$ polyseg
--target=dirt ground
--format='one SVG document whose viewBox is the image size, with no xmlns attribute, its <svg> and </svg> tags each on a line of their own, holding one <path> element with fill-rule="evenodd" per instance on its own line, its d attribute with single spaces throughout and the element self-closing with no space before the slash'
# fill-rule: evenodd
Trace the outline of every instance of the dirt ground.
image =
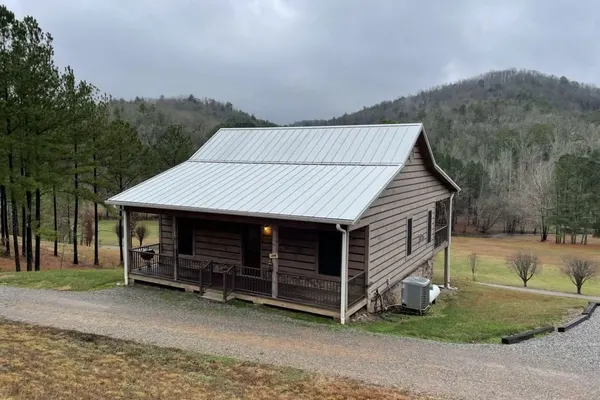
<svg viewBox="0 0 600 400">
<path fill-rule="evenodd" d="M 40 250 L 41 256 L 40 269 L 44 270 L 65 269 L 77 269 L 93 267 L 93 247 L 82 246 L 78 246 L 78 251 L 79 265 L 72 264 L 73 258 L 73 252 L 72 245 L 64 244 L 59 244 L 58 253 L 58 257 L 53 256 L 53 243 L 49 242 L 42 242 L 42 246 Z M 101 247 L 99 250 L 99 259 L 101 267 L 117 267 L 120 263 L 119 251 L 118 248 L 108 247 Z M 0 272 L 14 271 L 15 267 L 13 257 L 0 257 Z M 25 271 L 25 258 L 21 255 L 21 268 Z"/>
</svg>

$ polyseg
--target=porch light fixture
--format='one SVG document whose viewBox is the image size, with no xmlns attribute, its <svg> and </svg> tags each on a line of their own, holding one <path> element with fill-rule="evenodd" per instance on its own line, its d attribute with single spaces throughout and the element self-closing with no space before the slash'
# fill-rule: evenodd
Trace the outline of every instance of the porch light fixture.
<svg viewBox="0 0 600 400">
<path fill-rule="evenodd" d="M 272 232 L 272 229 L 270 225 L 264 225 L 263 228 L 263 234 L 266 236 L 271 236 Z"/>
</svg>

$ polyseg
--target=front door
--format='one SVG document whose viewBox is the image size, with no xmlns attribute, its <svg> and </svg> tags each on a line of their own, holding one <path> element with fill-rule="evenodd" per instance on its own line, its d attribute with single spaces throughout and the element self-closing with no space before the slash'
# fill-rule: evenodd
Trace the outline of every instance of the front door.
<svg viewBox="0 0 600 400">
<path fill-rule="evenodd" d="M 242 236 L 242 265 L 253 268 L 261 268 L 261 225 L 244 225 Z"/>
</svg>

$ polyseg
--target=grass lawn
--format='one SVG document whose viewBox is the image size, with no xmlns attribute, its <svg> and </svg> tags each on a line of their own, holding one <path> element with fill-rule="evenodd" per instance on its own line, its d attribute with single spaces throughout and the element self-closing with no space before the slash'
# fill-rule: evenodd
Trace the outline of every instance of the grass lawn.
<svg viewBox="0 0 600 400">
<path fill-rule="evenodd" d="M 425 316 L 408 316 L 400 314 L 385 313 L 381 321 L 354 324 L 367 331 L 453 342 L 499 342 L 501 336 L 516 333 L 545 325 L 563 323 L 570 312 L 580 312 L 587 302 L 580 300 L 546 296 L 492 288 L 474 284 L 464 280 L 454 281 L 459 289 L 453 293 L 444 293 Z"/>
<path fill-rule="evenodd" d="M 576 256 L 592 259 L 600 264 L 600 239 L 591 239 L 589 245 L 554 244 L 554 237 L 550 237 L 548 242 L 541 243 L 538 236 L 518 236 L 491 238 L 453 237 L 451 255 L 451 279 L 457 277 L 471 280 L 471 272 L 467 257 L 473 252 L 478 253 L 479 265 L 476 280 L 482 282 L 518 286 L 522 286 L 522 281 L 506 266 L 506 257 L 520 250 L 536 252 L 543 263 L 541 274 L 534 276 L 527 285 L 532 288 L 576 293 L 575 287 L 561 271 L 563 257 Z M 600 296 L 600 276 L 587 282 L 583 287 L 582 294 Z M 443 271 L 443 252 L 438 254 L 435 265 L 437 282 L 441 282 Z"/>
<path fill-rule="evenodd" d="M 115 227 L 118 221 L 112 220 L 101 220 L 99 223 L 99 233 L 98 237 L 100 245 L 109 246 L 118 246 L 118 241 L 115 232 Z M 153 244 L 159 242 L 158 225 L 158 220 L 148 220 L 146 221 L 139 221 L 137 225 L 143 224 L 147 226 L 150 232 L 150 235 L 144 239 L 144 244 Z M 140 244 L 134 236 L 133 241 L 133 245 L 136 247 Z"/>
<path fill-rule="evenodd" d="M 81 291 L 114 287 L 119 282 L 123 282 L 123 270 L 119 268 L 105 269 L 82 269 L 74 270 L 70 269 L 38 271 L 39 272 L 21 272 L 17 273 L 11 272 L 0 273 L 0 285 L 6 285 L 24 287 L 63 290 Z"/>
<path fill-rule="evenodd" d="M 181 351 L 140 344 L 93 335 L 27 325 L 0 320 L 0 398 L 36 400 L 34 399 L 183 399 L 333 399 L 359 400 L 368 399 L 389 399 L 402 400 L 417 399 L 395 389 L 370 386 L 351 380 L 307 373 L 301 370 L 261 365 L 227 358 L 209 357 Z"/>
</svg>

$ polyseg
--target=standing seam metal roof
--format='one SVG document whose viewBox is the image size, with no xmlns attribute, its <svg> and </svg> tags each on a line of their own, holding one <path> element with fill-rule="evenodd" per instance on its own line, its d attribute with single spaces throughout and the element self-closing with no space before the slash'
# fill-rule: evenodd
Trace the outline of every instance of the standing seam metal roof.
<svg viewBox="0 0 600 400">
<path fill-rule="evenodd" d="M 109 199 L 108 204 L 182 210 L 201 212 L 349 224 L 355 223 L 371 204 L 400 171 L 422 130 L 422 124 L 292 128 L 253 128 L 221 129 L 187 161 Z"/>
</svg>

